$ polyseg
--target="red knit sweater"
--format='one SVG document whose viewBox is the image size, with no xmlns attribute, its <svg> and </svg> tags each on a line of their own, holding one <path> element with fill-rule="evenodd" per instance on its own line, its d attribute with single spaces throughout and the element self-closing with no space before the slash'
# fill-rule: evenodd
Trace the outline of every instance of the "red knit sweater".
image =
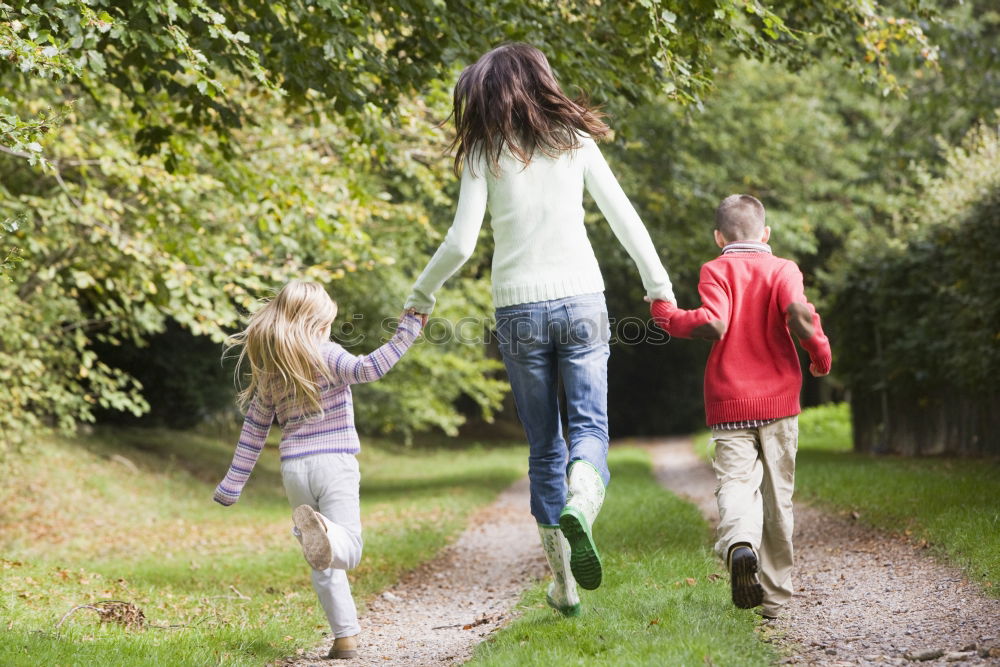
<svg viewBox="0 0 1000 667">
<path fill-rule="evenodd" d="M 787 323 L 788 307 L 794 303 L 804 304 L 812 318 L 812 336 L 799 342 L 809 355 L 814 369 L 820 373 L 828 372 L 832 363 L 829 342 L 822 329 L 819 316 L 804 295 L 802 274 L 795 263 L 763 252 L 727 253 L 703 265 L 698 286 L 703 306 L 694 310 L 677 309 L 672 303 L 660 300 L 652 302 L 651 311 L 655 323 L 675 338 L 716 338 L 707 363 L 704 386 L 707 425 L 748 420 L 780 418 L 800 413 L 799 397 L 802 380 L 800 365 Z"/>
</svg>

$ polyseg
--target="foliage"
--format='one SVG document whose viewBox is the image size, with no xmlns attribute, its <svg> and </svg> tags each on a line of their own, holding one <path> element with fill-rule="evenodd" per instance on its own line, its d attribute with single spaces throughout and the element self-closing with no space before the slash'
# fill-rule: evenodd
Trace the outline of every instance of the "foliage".
<svg viewBox="0 0 1000 667">
<path fill-rule="evenodd" d="M 457 0 L 360 3 L 175 0 L 41 0 L 0 6 L 0 220 L 21 219 L 18 230 L 4 232 L 0 312 L 8 316 L 0 358 L 12 381 L 0 385 L 0 422 L 4 446 L 42 425 L 69 427 L 92 418 L 95 408 L 143 412 L 147 399 L 136 380 L 97 355 L 94 344 L 140 346 L 172 320 L 194 333 L 219 339 L 259 297 L 292 275 L 328 282 L 347 315 L 364 314 L 365 340 L 354 340 L 352 351 L 371 350 L 433 244 L 449 214 L 455 185 L 439 152 L 447 142 L 433 123 L 447 116 L 446 79 L 462 64 L 504 39 L 524 39 L 544 48 L 565 84 L 581 87 L 613 111 L 660 93 L 672 101 L 704 99 L 718 63 L 735 55 L 803 64 L 833 52 L 890 86 L 888 56 L 933 63 L 933 49 L 914 56 L 926 41 L 914 20 L 930 16 L 920 1 L 907 0 L 899 10 L 846 0 L 768 5 L 748 0 L 723 0 L 707 6 L 650 0 L 634 3 L 563 2 L 498 0 L 471 7 Z M 392 378 L 362 390 L 380 410 L 361 408 L 364 426 L 407 431 L 434 425 L 452 431 L 461 420 L 452 404 L 467 395 L 489 415 L 503 393 L 481 346 L 420 345 Z M 483 264 L 472 264 L 454 288 L 452 316 L 487 313 Z"/>
<path fill-rule="evenodd" d="M 71 79 L 97 97 L 105 81 L 117 88 L 130 111 L 146 117 L 138 135 L 146 151 L 154 151 L 181 127 L 189 131 L 208 126 L 221 133 L 253 119 L 252 103 L 227 79 L 252 80 L 281 93 L 293 108 L 318 100 L 331 101 L 333 110 L 352 119 L 357 130 L 366 107 L 389 110 L 405 95 L 438 79 L 442 70 L 504 40 L 527 40 L 550 52 L 561 75 L 594 91 L 609 88 L 633 101 L 647 98 L 651 91 L 663 90 L 683 100 L 695 100 L 708 88 L 714 64 L 713 45 L 747 56 L 801 59 L 809 47 L 831 50 L 893 86 L 887 54 L 901 46 L 918 46 L 922 57 L 932 63 L 934 54 L 916 21 L 884 13 L 877 4 L 838 0 L 813 3 L 779 2 L 772 8 L 754 0 L 720 0 L 707 7 L 660 0 L 620 3 L 497 0 L 476 5 L 475 11 L 458 1 L 359 2 L 317 3 L 301 1 L 280 5 L 260 1 L 152 0 L 39 0 L 29 5 L 0 4 L 0 53 L 13 71 L 27 76 Z M 13 134 L 6 134 L 3 144 L 15 148 L 45 121 L 37 115 L 33 121 L 16 120 Z M 906 8 L 923 19 L 929 14 L 920 0 L 908 0 Z"/>
<path fill-rule="evenodd" d="M 1000 35 L 1000 13 L 986 0 L 958 5 L 942 6 L 926 29 L 933 43 L 940 47 L 939 68 L 928 70 L 894 55 L 895 71 L 909 95 L 882 97 L 833 62 L 817 63 L 791 73 L 780 64 L 722 60 L 715 76 L 716 89 L 703 97 L 702 111 L 681 110 L 664 100 L 634 108 L 611 123 L 624 140 L 605 149 L 625 189 L 647 224 L 674 282 L 682 306 L 695 303 L 698 267 L 718 252 L 710 236 L 712 212 L 720 199 L 731 192 L 750 192 L 766 203 L 775 251 L 800 263 L 809 294 L 830 326 L 834 308 L 831 297 L 843 275 L 840 264 L 856 253 L 844 241 L 862 230 L 889 225 L 907 200 L 916 164 L 928 174 L 939 174 L 945 167 L 942 157 L 944 145 L 957 142 L 977 120 L 987 118 L 1000 106 L 1000 86 L 990 85 L 1000 74 L 1000 54 L 994 46 Z M 701 377 L 708 344 L 676 340 L 666 345 L 617 345 L 610 368 L 612 426 L 619 434 L 685 432 L 702 423 Z M 602 222 L 590 228 L 608 286 L 609 305 L 616 316 L 647 316 L 634 267 Z M 833 379 L 818 383 L 806 375 L 804 401 L 838 395 L 844 379 L 836 356 Z M 840 332 L 829 331 L 835 343 Z"/>
<path fill-rule="evenodd" d="M 836 294 L 837 350 L 841 373 L 860 389 L 889 389 L 895 394 L 919 398 L 956 390 L 967 396 L 977 394 L 993 384 L 1000 369 L 1000 271 L 990 240 L 1000 235 L 1000 140 L 996 128 L 983 125 L 974 128 L 960 145 L 944 151 L 946 166 L 940 176 L 933 177 L 925 170 L 918 172 L 916 188 L 892 226 L 859 231 L 849 244 L 849 255 Z"/>
<path fill-rule="evenodd" d="M 147 408 L 136 383 L 95 356 L 92 340 L 106 345 L 137 344 L 173 319 L 193 333 L 221 340 L 258 298 L 294 275 L 329 283 L 335 298 L 346 302 L 342 317 L 364 314 L 366 340 L 355 339 L 351 349 L 365 353 L 377 345 L 382 319 L 396 315 L 408 283 L 422 257 L 411 257 L 403 250 L 430 233 L 429 215 L 450 205 L 441 179 L 449 175 L 441 137 L 423 103 L 409 103 L 398 112 L 404 123 L 395 128 L 373 113 L 369 121 L 395 149 L 380 161 L 333 117 L 320 115 L 310 124 L 288 125 L 280 105 L 265 97 L 256 111 L 259 125 L 237 133 L 241 148 L 237 159 L 228 159 L 209 142 L 192 146 L 185 168 L 169 172 L 159 158 L 139 158 L 129 139 L 131 117 L 109 116 L 82 99 L 66 124 L 50 136 L 52 152 L 61 156 L 41 178 L 13 158 L 0 163 L 3 196 L 0 215 L 24 215 L 25 223 L 13 234 L 25 257 L 0 288 L 0 303 L 16 336 L 6 337 L 1 350 L 14 383 L 0 387 L 4 403 L 11 406 L 0 419 L 8 438 L 48 417 L 63 427 L 92 418 L 94 406 L 140 412 Z M 463 351 L 461 358 L 418 352 L 415 363 L 449 376 L 450 382 L 436 385 L 426 406 L 414 411 L 415 396 L 428 390 L 417 375 L 394 374 L 385 385 L 415 387 L 370 427 L 392 426 L 406 430 L 434 425 L 452 429 L 458 418 L 448 403 L 457 391 L 471 394 L 489 408 L 497 403 L 498 387 L 486 374 L 496 365 L 476 351 Z M 37 87 L 37 93 L 58 94 L 47 87 Z"/>
<path fill-rule="evenodd" d="M 860 225 L 870 225 L 885 195 L 880 183 L 866 182 L 872 144 L 857 140 L 843 108 L 864 110 L 865 98 L 849 98 L 854 106 L 825 94 L 823 82 L 832 76 L 824 66 L 793 74 L 777 66 L 739 60 L 719 70 L 719 89 L 705 100 L 704 112 L 689 117 L 677 108 L 662 103 L 638 108 L 615 125 L 627 127 L 628 142 L 607 149 L 612 165 L 648 228 L 674 283 L 681 307 L 693 307 L 698 303 L 697 284 L 700 266 L 718 254 L 712 235 L 714 209 L 725 196 L 737 191 L 751 193 L 764 201 L 776 254 L 799 261 L 811 289 L 818 283 L 815 268 L 827 258 L 839 239 Z M 627 433 L 688 432 L 704 422 L 701 379 L 709 345 L 701 341 L 675 341 L 664 344 L 615 345 L 611 365 L 611 423 Z M 600 219 L 589 230 L 604 268 L 609 303 L 616 316 L 649 316 L 634 265 Z M 645 384 L 641 393 L 628 389 L 638 382 Z"/>
</svg>

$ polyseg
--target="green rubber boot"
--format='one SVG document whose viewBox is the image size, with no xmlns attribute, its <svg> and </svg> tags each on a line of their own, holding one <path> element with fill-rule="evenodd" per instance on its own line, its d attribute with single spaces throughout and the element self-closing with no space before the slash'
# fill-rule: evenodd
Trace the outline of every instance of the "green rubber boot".
<svg viewBox="0 0 1000 667">
<path fill-rule="evenodd" d="M 538 527 L 543 549 L 553 575 L 553 580 L 548 587 L 546 599 L 547 603 L 566 617 L 574 617 L 580 615 L 581 607 L 576 587 L 576 583 L 570 568 L 570 550 L 569 545 L 558 526 L 551 526 L 539 524 Z"/>
<path fill-rule="evenodd" d="M 568 479 L 568 492 L 567 503 L 560 515 L 559 525 L 570 546 L 571 553 L 570 562 L 571 571 L 577 582 L 583 589 L 592 590 L 598 588 L 602 580 L 602 563 L 592 535 L 592 526 L 601 508 L 605 495 L 605 485 L 595 467 L 586 461 L 575 461 L 570 467 Z"/>
</svg>

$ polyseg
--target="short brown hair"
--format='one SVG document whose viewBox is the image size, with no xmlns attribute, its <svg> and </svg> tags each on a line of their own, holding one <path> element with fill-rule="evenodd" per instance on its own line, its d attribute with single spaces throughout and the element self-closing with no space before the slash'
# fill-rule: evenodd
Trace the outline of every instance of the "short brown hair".
<svg viewBox="0 0 1000 667">
<path fill-rule="evenodd" d="M 744 240 L 758 240 L 763 233 L 765 225 L 765 209 L 762 203 L 753 196 L 744 194 L 734 194 L 725 198 L 716 209 L 715 216 L 715 225 L 727 242 L 732 242 Z"/>
</svg>

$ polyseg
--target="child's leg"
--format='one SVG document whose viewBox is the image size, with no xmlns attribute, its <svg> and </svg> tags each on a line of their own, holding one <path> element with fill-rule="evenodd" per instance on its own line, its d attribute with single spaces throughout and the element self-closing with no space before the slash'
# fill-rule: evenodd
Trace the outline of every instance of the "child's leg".
<svg viewBox="0 0 1000 667">
<path fill-rule="evenodd" d="M 547 603 L 565 616 L 577 616 L 580 612 L 580 602 L 576 587 L 576 583 L 570 568 L 570 547 L 558 526 L 547 526 L 539 525 L 538 527 L 543 549 L 553 575 L 553 582 L 549 584 L 547 591 Z"/>
<path fill-rule="evenodd" d="M 610 475 L 607 464 L 608 438 L 607 397 L 607 362 L 609 354 L 609 323 L 603 295 L 593 294 L 566 299 L 553 314 L 560 372 L 566 395 L 569 432 L 568 499 L 560 517 L 560 526 L 571 546 L 571 568 L 580 586 L 586 589 L 596 589 L 602 581 L 603 567 L 592 533 L 592 526 L 601 509 Z"/>
<path fill-rule="evenodd" d="M 762 612 L 769 616 L 776 616 L 779 608 L 790 600 L 793 593 L 792 577 L 793 551 L 792 539 L 794 526 L 792 501 L 798 429 L 797 416 L 781 419 L 760 428 L 763 469 L 762 493 L 764 520 L 760 550 L 760 577 L 765 593 Z"/>
<path fill-rule="evenodd" d="M 352 595 L 347 575 L 345 570 L 332 568 L 322 571 L 312 570 L 311 575 L 313 586 L 330 625 L 334 638 L 355 636 L 360 633 L 356 607 Z"/>
<path fill-rule="evenodd" d="M 327 461 L 323 466 L 313 469 L 310 474 L 310 485 L 316 497 L 317 508 L 324 520 L 333 553 L 333 569 L 350 570 L 357 566 L 360 560 L 363 548 L 359 496 L 360 472 L 356 457 L 351 454 L 327 454 L 322 457 Z"/>
<path fill-rule="evenodd" d="M 549 333 L 547 308 L 543 303 L 498 309 L 496 316 L 498 345 L 507 371 L 518 414 L 524 428 L 529 445 L 529 476 L 531 499 L 531 513 L 540 525 L 557 525 L 566 497 L 566 465 L 567 449 L 563 438 L 558 397 L 558 363 Z"/>
<path fill-rule="evenodd" d="M 713 464 L 718 482 L 716 493 L 720 517 L 715 548 L 717 554 L 728 563 L 729 551 L 734 544 L 744 543 L 749 545 L 755 550 L 759 549 L 761 543 L 763 512 L 760 488 L 763 470 L 758 451 L 757 433 L 755 429 L 726 430 L 712 429 L 712 435 L 715 445 Z"/>
<path fill-rule="evenodd" d="M 314 588 L 336 638 L 357 635 L 360 631 L 356 609 L 345 570 L 356 566 L 360 559 L 362 547 L 359 500 L 359 473 L 356 458 L 349 454 L 322 454 L 282 463 L 282 474 L 286 492 L 291 506 L 308 505 L 322 514 L 337 566 L 324 570 L 312 570 L 311 575 Z"/>
<path fill-rule="evenodd" d="M 610 474 L 607 464 L 607 456 L 609 439 L 607 409 L 608 394 L 607 365 L 610 353 L 609 344 L 610 333 L 608 317 L 603 294 L 580 296 L 566 302 L 562 309 L 555 314 L 558 326 L 557 343 L 559 370 L 564 385 L 569 433 L 569 466 L 578 461 L 585 461 L 594 467 L 605 486 L 610 482 Z"/>
</svg>

